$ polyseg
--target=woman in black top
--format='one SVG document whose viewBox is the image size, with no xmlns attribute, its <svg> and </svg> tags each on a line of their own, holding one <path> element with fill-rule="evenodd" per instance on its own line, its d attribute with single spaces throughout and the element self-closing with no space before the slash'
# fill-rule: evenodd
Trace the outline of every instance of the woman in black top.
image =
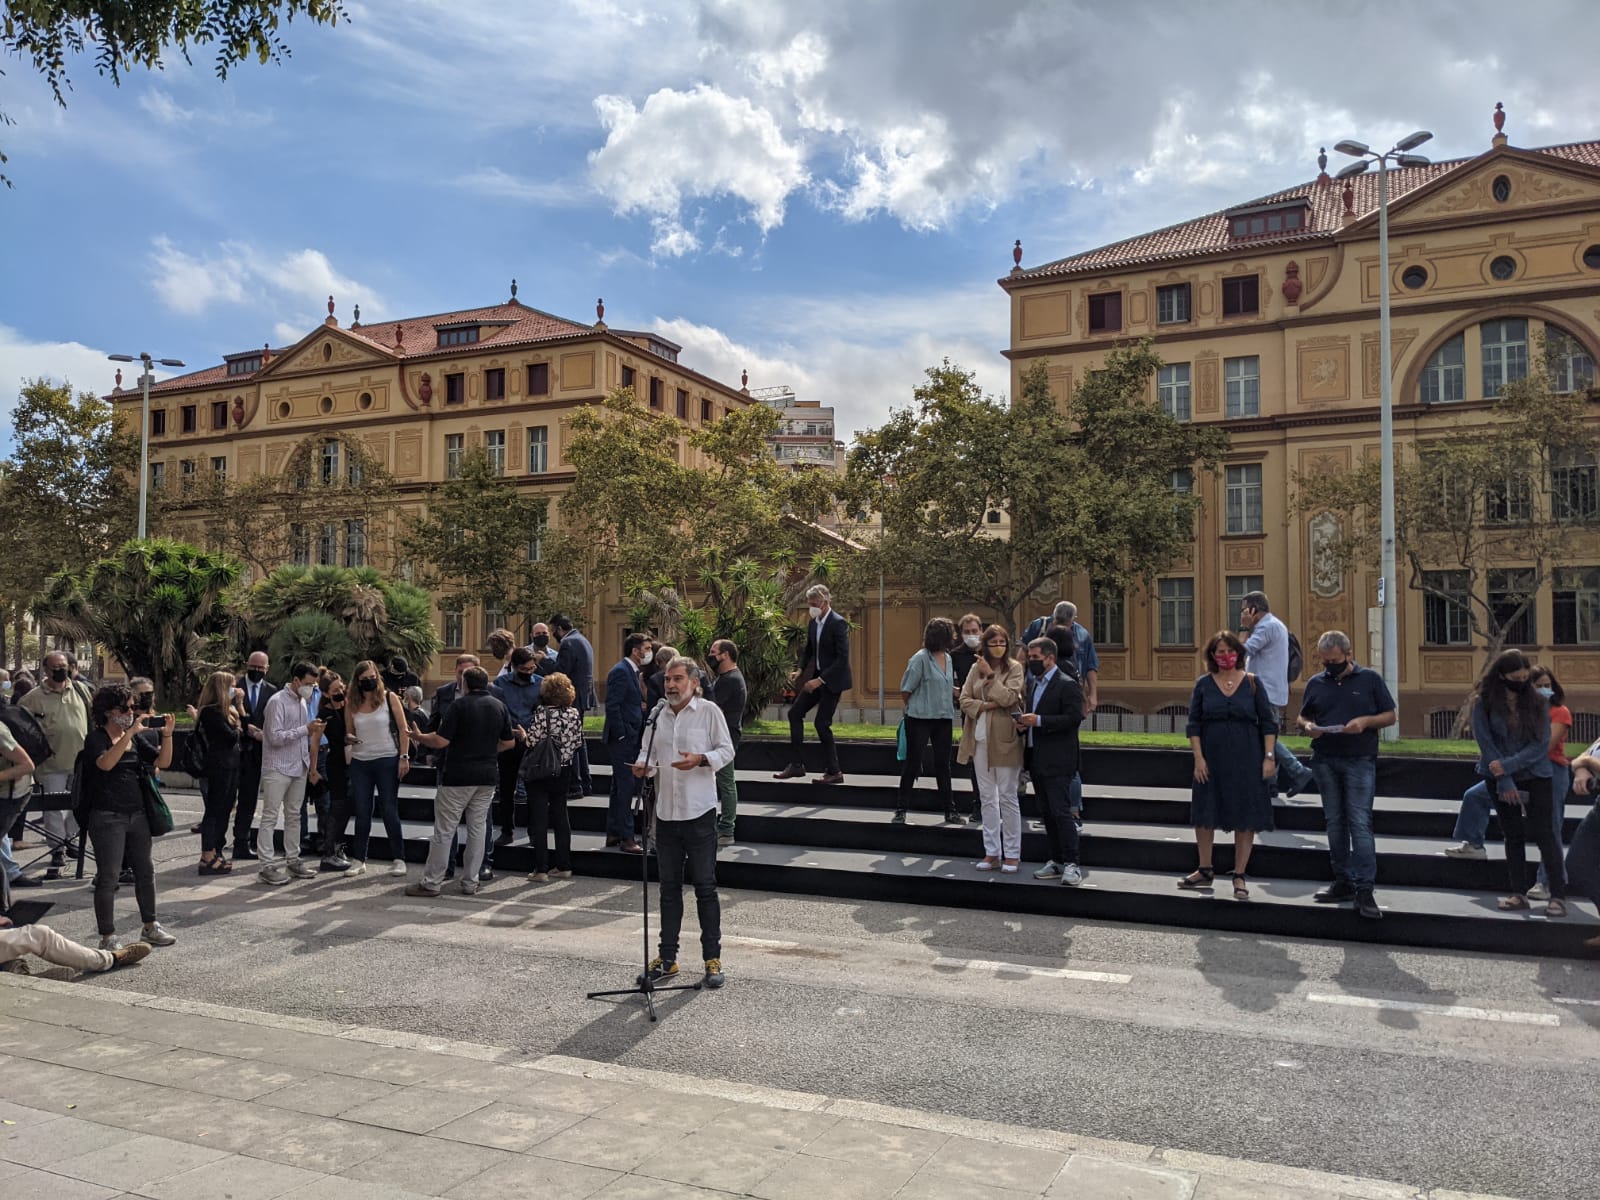
<svg viewBox="0 0 1600 1200">
<path fill-rule="evenodd" d="M 170 766 L 173 749 L 173 719 L 169 714 L 159 719 L 159 744 L 153 747 L 147 739 L 135 740 L 141 726 L 133 711 L 128 687 L 108 684 L 93 694 L 90 710 L 91 729 L 83 751 L 81 784 L 88 813 L 87 826 L 97 865 L 94 889 L 94 906 L 102 950 L 117 950 L 122 942 L 115 936 L 114 903 L 120 866 L 125 863 L 134 870 L 136 896 L 143 925 L 141 940 L 157 946 L 171 945 L 176 940 L 157 921 L 151 833 L 145 815 L 141 775 Z"/>
<path fill-rule="evenodd" d="M 204 762 L 207 784 L 201 828 L 202 852 L 198 868 L 199 875 L 221 875 L 231 871 L 232 865 L 223 853 L 227 835 L 227 823 L 236 798 L 240 765 L 240 750 L 243 721 L 242 694 L 235 686 L 235 676 L 219 671 L 211 675 L 202 691 L 196 718 L 196 729 L 204 744 Z"/>
<path fill-rule="evenodd" d="M 325 686 L 317 718 L 324 722 L 323 736 L 326 743 L 319 754 L 318 773 L 325 785 L 324 798 L 318 806 L 318 827 L 323 843 L 322 871 L 341 872 L 349 869 L 350 863 L 341 846 L 352 814 L 348 790 L 346 756 L 347 734 L 345 719 L 348 685 L 338 673 L 331 673 Z"/>
</svg>

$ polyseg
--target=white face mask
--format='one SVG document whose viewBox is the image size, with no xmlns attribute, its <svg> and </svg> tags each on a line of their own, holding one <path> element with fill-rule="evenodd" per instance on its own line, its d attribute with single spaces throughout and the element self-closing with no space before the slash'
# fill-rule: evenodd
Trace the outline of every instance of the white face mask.
<svg viewBox="0 0 1600 1200">
<path fill-rule="evenodd" d="M 808 612 L 811 619 L 814 620 L 818 619 L 822 614 L 822 609 L 817 606 L 813 605 L 808 608 Z"/>
<path fill-rule="evenodd" d="M 975 650 L 981 645 L 981 636 L 978 634 L 967 634 L 963 636 L 963 642 L 968 649 Z"/>
<path fill-rule="evenodd" d="M 1553 689 L 1547 686 L 1543 686 L 1535 689 L 1542 697 L 1548 699 L 1553 697 Z"/>
<path fill-rule="evenodd" d="M 303 684 L 296 689 L 296 694 L 303 700 L 309 701 L 313 695 L 314 689 L 313 685 Z"/>
<path fill-rule="evenodd" d="M 131 714 L 119 714 L 112 719 L 116 725 L 125 730 L 132 727 L 136 718 Z"/>
</svg>

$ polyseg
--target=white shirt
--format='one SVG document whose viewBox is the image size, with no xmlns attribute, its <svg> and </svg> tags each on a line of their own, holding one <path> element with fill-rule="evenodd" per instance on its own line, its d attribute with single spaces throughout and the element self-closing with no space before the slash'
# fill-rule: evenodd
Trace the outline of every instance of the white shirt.
<svg viewBox="0 0 1600 1200">
<path fill-rule="evenodd" d="M 657 781 L 656 815 L 660 820 L 690 821 L 719 806 L 714 773 L 734 760 L 735 752 L 725 719 L 717 704 L 696 695 L 676 714 L 669 705 L 660 711 L 653 740 L 647 731 L 638 761 L 648 765 Z M 684 772 L 670 765 L 687 754 L 705 755 L 708 764 Z"/>
</svg>

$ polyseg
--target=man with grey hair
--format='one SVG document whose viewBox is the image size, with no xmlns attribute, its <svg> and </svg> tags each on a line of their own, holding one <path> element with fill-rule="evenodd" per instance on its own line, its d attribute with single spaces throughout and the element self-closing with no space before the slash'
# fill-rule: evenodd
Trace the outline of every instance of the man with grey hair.
<svg viewBox="0 0 1600 1200">
<path fill-rule="evenodd" d="M 1090 631 L 1077 621 L 1078 608 L 1072 601 L 1062 600 L 1057 602 L 1049 616 L 1042 616 L 1030 624 L 1021 639 L 1024 646 L 1045 635 L 1047 630 L 1058 625 L 1069 627 L 1072 633 L 1072 647 L 1061 647 L 1063 663 L 1070 662 L 1084 695 L 1084 716 L 1091 716 L 1097 708 L 1098 658 Z"/>
<path fill-rule="evenodd" d="M 808 605 L 807 637 L 795 684 L 798 694 L 788 713 L 791 735 L 791 762 L 774 777 L 779 779 L 804 778 L 807 772 L 803 759 L 804 719 L 815 708 L 814 729 L 827 761 L 821 784 L 841 784 L 844 779 L 832 731 L 833 717 L 842 694 L 853 686 L 849 654 L 849 624 L 831 608 L 831 592 L 822 584 L 813 585 L 805 592 Z"/>
<path fill-rule="evenodd" d="M 1289 698 L 1291 648 L 1289 630 L 1270 610 L 1268 598 L 1262 591 L 1252 591 L 1243 598 L 1240 616 L 1241 629 L 1248 632 L 1245 642 L 1248 669 L 1255 674 L 1265 688 L 1268 700 L 1278 719 L 1280 730 L 1286 728 L 1286 710 Z M 1285 745 L 1281 736 L 1275 744 L 1275 758 L 1286 798 L 1291 798 L 1310 784 L 1314 776 Z"/>
<path fill-rule="evenodd" d="M 1396 723 L 1396 706 L 1379 672 L 1357 666 L 1351 658 L 1351 641 L 1342 631 L 1328 631 L 1320 637 L 1317 648 L 1324 670 L 1308 680 L 1297 724 L 1313 741 L 1312 769 L 1322 797 L 1335 881 L 1314 895 L 1319 903 L 1354 902 L 1358 915 L 1372 920 L 1383 917 L 1374 897 L 1376 855 L 1372 818 L 1375 790 L 1379 729 Z"/>
<path fill-rule="evenodd" d="M 71 658 L 62 650 L 53 650 L 43 655 L 41 684 L 22 698 L 19 706 L 34 715 L 42 729 L 52 752 L 47 764 L 35 772 L 35 782 L 47 793 L 68 793 L 75 763 L 88 735 L 91 692 L 87 685 L 71 677 Z M 58 879 L 64 866 L 67 840 L 78 832 L 77 824 L 69 812 L 53 810 L 43 813 L 41 821 L 51 853 L 45 880 Z"/>
</svg>

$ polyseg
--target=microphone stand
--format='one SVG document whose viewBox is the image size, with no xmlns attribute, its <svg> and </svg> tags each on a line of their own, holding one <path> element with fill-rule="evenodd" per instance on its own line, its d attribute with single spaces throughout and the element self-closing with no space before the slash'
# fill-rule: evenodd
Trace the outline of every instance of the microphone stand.
<svg viewBox="0 0 1600 1200">
<path fill-rule="evenodd" d="M 636 977 L 636 987 L 587 993 L 586 999 L 608 998 L 617 996 L 640 995 L 644 997 L 649 1020 L 653 1023 L 658 1020 L 655 1004 L 655 993 L 679 990 L 700 991 L 701 983 L 664 985 L 652 980 L 649 975 L 650 950 L 649 927 L 649 855 L 654 840 L 650 833 L 650 819 L 653 815 L 652 782 L 647 777 L 635 780 L 633 807 L 637 832 L 644 836 L 641 853 L 642 970 Z M 649 763 L 653 749 L 659 715 L 667 703 L 663 699 L 648 719 L 649 738 L 645 747 L 644 762 Z"/>
</svg>

